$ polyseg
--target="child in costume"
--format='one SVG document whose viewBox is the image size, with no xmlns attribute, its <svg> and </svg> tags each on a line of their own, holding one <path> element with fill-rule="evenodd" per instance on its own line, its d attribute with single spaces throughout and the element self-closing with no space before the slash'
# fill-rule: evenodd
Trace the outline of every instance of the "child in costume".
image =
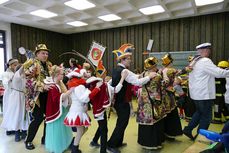
<svg viewBox="0 0 229 153">
<path fill-rule="evenodd" d="M 87 106 L 89 101 L 100 91 L 100 86 L 102 85 L 102 81 L 97 83 L 95 88 L 91 91 L 85 87 L 86 83 L 85 79 L 81 77 L 83 77 L 83 73 L 85 73 L 85 69 L 78 69 L 68 74 L 68 77 L 71 78 L 68 82 L 68 88 L 74 88 L 71 94 L 72 103 L 69 111 L 64 120 L 64 123 L 66 126 L 75 127 L 77 128 L 77 134 L 74 140 L 74 142 L 72 148 L 72 153 L 81 153 L 81 150 L 79 150 L 79 144 L 82 137 L 86 131 L 87 127 L 90 126 L 90 119 L 87 113 Z"/>
<path fill-rule="evenodd" d="M 5 91 L 4 89 L 3 102 L 3 118 L 4 118 L 8 116 L 4 113 L 7 111 L 8 107 L 8 105 L 10 102 L 8 99 L 9 96 L 12 91 L 11 87 L 12 83 L 12 78 L 14 74 L 15 70 L 14 72 L 16 66 L 18 65 L 18 60 L 16 59 L 10 59 L 7 64 L 7 67 L 6 71 L 2 74 L 2 83 L 4 87 Z M 10 135 L 14 133 L 16 131 L 11 131 L 7 129 L 6 130 L 6 135 Z"/>
<path fill-rule="evenodd" d="M 51 77 L 47 77 L 44 81 L 45 84 L 51 84 L 55 86 L 48 91 L 48 95 L 46 109 L 46 132 L 45 147 L 49 152 L 60 153 L 67 149 L 71 142 L 72 138 L 72 132 L 71 128 L 64 125 L 63 122 L 66 115 L 68 111 L 69 97 L 72 91 L 71 89 L 67 91 L 67 90 L 65 86 L 62 81 L 63 77 L 63 70 L 62 68 L 55 65 L 53 67 L 52 65 Z"/>
<path fill-rule="evenodd" d="M 87 79 L 86 83 L 89 84 L 89 89 L 92 90 L 96 87 L 96 83 L 99 82 L 103 82 L 102 86 L 101 85 L 99 93 L 95 95 L 96 96 L 91 99 L 92 109 L 93 107 L 93 114 L 96 121 L 97 119 L 98 125 L 98 127 L 94 137 L 90 144 L 90 146 L 97 147 L 99 147 L 98 140 L 100 136 L 100 142 L 101 144 L 100 149 L 100 153 L 106 153 L 107 145 L 107 131 L 108 133 L 107 125 L 107 121 L 106 108 L 110 107 L 111 103 L 111 99 L 115 93 L 119 92 L 121 90 L 123 81 L 124 81 L 127 75 L 127 73 L 125 70 L 122 74 L 122 75 L 121 79 L 119 83 L 116 87 L 112 87 L 109 83 L 103 81 L 104 78 L 105 80 L 106 73 L 106 69 L 101 65 L 100 64 L 101 67 L 98 66 L 97 69 L 97 74 L 95 74 L 99 77 L 92 77 L 88 79 Z"/>
<path fill-rule="evenodd" d="M 22 67 L 20 66 L 22 65 L 18 65 L 15 69 L 16 72 L 15 73 L 12 79 L 12 83 L 11 90 L 12 90 L 8 98 L 8 100 L 11 102 L 8 104 L 8 108 L 5 113 L 7 116 L 4 117 L 2 123 L 2 127 L 11 131 L 15 131 L 15 141 L 18 142 L 22 139 L 25 139 L 27 130 L 29 125 L 29 117 L 27 112 L 25 108 L 25 83 L 26 81 L 24 72 Z"/>
</svg>

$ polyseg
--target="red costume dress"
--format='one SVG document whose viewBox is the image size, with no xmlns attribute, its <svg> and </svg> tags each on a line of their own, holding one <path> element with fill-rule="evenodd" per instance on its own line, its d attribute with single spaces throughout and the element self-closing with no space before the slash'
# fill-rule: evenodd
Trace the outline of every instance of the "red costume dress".
<svg viewBox="0 0 229 153">
<path fill-rule="evenodd" d="M 98 93 L 100 89 L 99 88 L 95 88 L 91 91 L 84 86 L 86 83 L 84 79 L 82 79 L 74 78 L 70 80 L 70 86 L 68 87 L 74 87 L 74 89 L 72 93 L 71 94 L 72 103 L 69 111 L 65 118 L 64 123 L 65 125 L 73 127 L 78 126 L 86 126 L 86 127 L 90 125 L 90 119 L 87 113 L 87 108 L 86 110 L 87 104 L 97 93 Z"/>
</svg>

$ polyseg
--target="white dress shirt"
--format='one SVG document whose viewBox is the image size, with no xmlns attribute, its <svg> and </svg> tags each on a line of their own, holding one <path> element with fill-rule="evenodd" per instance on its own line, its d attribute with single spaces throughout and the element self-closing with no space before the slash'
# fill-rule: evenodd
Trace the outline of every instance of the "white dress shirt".
<svg viewBox="0 0 229 153">
<path fill-rule="evenodd" d="M 151 77 L 147 76 L 143 78 L 140 78 L 139 80 L 139 76 L 127 69 L 123 70 L 128 72 L 127 78 L 126 76 L 125 81 L 126 81 L 131 84 L 133 85 L 140 86 L 146 84 L 149 80 L 150 82 L 150 78 Z M 119 63 L 118 64 L 118 65 L 124 67 L 125 69 L 125 66 L 123 64 Z"/>
<path fill-rule="evenodd" d="M 215 99 L 215 92 L 216 94 L 215 85 L 215 78 L 222 78 L 229 77 L 229 70 L 225 70 L 218 67 L 211 61 L 211 59 L 204 57 L 197 61 L 193 68 L 193 70 L 189 75 L 189 85 L 190 95 L 193 100 L 204 100 Z"/>
</svg>

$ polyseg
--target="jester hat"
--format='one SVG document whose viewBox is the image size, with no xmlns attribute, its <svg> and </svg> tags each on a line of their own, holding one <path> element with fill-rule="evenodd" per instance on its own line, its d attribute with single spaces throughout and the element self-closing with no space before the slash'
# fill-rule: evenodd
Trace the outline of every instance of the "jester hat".
<svg viewBox="0 0 229 153">
<path fill-rule="evenodd" d="M 96 69 L 96 76 L 101 78 L 105 78 L 107 72 L 106 69 L 103 64 L 102 60 L 100 60 Z"/>
<path fill-rule="evenodd" d="M 132 55 L 132 51 L 134 50 L 134 46 L 133 45 L 128 43 L 129 44 L 123 44 L 118 50 L 114 50 L 113 53 L 117 56 L 117 60 L 119 60 L 127 56 Z"/>
</svg>

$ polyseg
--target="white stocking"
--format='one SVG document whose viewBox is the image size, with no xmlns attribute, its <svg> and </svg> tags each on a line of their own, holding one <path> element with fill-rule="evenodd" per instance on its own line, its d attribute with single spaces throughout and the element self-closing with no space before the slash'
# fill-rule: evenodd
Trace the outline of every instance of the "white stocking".
<svg viewBox="0 0 229 153">
<path fill-rule="evenodd" d="M 74 146 L 78 146 L 82 137 L 85 132 L 85 127 L 83 126 L 78 126 L 77 128 L 77 132 L 76 136 L 74 140 Z"/>
</svg>

